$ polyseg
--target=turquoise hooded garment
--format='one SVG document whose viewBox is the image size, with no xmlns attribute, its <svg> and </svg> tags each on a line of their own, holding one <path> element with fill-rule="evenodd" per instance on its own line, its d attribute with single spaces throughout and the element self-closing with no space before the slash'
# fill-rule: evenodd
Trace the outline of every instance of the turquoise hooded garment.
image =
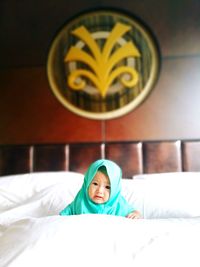
<svg viewBox="0 0 200 267">
<path fill-rule="evenodd" d="M 88 169 L 84 177 L 84 181 L 82 186 L 80 190 L 77 194 L 73 202 L 72 202 L 65 208 L 60 212 L 61 216 L 73 215 L 86 214 L 106 214 L 122 216 L 127 216 L 131 212 L 135 210 L 126 200 L 121 194 L 121 184 L 122 172 L 120 167 L 114 162 L 110 160 L 104 159 L 99 159 L 91 164 Z M 88 190 L 89 186 L 98 170 L 103 166 L 106 168 L 106 171 L 110 181 L 111 190 L 110 191 L 110 196 L 108 201 L 102 204 L 98 204 L 93 202 L 90 198 L 88 194 Z"/>
</svg>

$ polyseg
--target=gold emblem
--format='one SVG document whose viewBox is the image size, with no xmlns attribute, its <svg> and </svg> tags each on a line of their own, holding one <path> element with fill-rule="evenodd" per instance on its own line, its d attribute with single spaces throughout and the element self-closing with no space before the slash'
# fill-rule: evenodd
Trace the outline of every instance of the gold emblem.
<svg viewBox="0 0 200 267">
<path fill-rule="evenodd" d="M 112 53 L 113 48 L 118 39 L 125 33 L 130 30 L 130 27 L 120 23 L 117 23 L 114 28 L 111 32 L 106 41 L 102 49 L 102 51 L 89 32 L 84 26 L 82 26 L 73 31 L 72 34 L 80 38 L 88 47 L 91 53 L 90 54 L 75 46 L 72 46 L 66 56 L 64 62 L 73 61 L 80 61 L 84 63 L 91 68 L 89 70 L 83 69 L 78 69 L 73 71 L 68 77 L 68 84 L 72 89 L 77 90 L 84 90 L 86 84 L 84 80 L 79 77 L 87 77 L 95 86 L 100 93 L 104 99 L 109 88 L 112 83 L 117 77 L 121 77 L 121 82 L 125 87 L 129 88 L 133 88 L 137 83 L 139 78 L 139 74 L 134 68 L 127 66 L 121 66 L 114 68 L 122 59 L 129 57 L 140 57 L 140 53 L 134 44 L 130 41 L 126 43 L 121 47 Z M 128 79 L 123 78 L 123 74 L 129 74 L 130 78 Z"/>
<path fill-rule="evenodd" d="M 47 73 L 50 86 L 52 91 L 58 100 L 69 110 L 81 116 L 93 119 L 112 119 L 124 115 L 133 110 L 145 100 L 154 87 L 158 77 L 160 66 L 159 52 L 157 43 L 149 30 L 139 21 L 134 17 L 121 12 L 106 10 L 97 10 L 80 14 L 78 17 L 68 21 L 55 37 L 50 47 L 47 63 Z"/>
</svg>

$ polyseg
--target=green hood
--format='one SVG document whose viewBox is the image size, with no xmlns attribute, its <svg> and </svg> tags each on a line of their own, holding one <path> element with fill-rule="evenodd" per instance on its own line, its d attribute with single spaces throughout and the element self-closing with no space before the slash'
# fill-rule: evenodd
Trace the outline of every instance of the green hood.
<svg viewBox="0 0 200 267">
<path fill-rule="evenodd" d="M 93 213 L 98 214 L 108 214 L 112 215 L 125 216 L 134 210 L 134 208 L 130 206 L 123 196 L 121 194 L 121 184 L 122 172 L 120 167 L 114 162 L 110 160 L 104 159 L 99 159 L 91 164 L 88 169 L 84 177 L 84 181 L 82 186 L 80 190 L 76 196 L 73 202 L 66 207 L 63 211 L 61 211 L 60 215 L 73 215 Z M 92 201 L 91 200 L 88 194 L 88 189 L 98 169 L 103 166 L 105 167 L 109 178 L 111 187 L 110 196 L 108 201 L 102 204 L 97 204 Z"/>
</svg>

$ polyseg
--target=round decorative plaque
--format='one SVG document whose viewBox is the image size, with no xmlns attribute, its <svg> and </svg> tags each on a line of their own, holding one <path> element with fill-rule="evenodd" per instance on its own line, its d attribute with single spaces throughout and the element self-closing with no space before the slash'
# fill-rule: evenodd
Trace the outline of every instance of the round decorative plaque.
<svg viewBox="0 0 200 267">
<path fill-rule="evenodd" d="M 159 75 L 160 60 L 158 46 L 154 37 L 149 29 L 137 18 L 120 11 L 112 10 L 96 10 L 83 13 L 72 19 L 67 22 L 56 35 L 50 47 L 47 62 L 47 73 L 50 86 L 54 94 L 61 103 L 71 111 L 81 116 L 93 119 L 112 119 L 126 114 L 134 109 L 145 100 L 154 87 Z"/>
</svg>

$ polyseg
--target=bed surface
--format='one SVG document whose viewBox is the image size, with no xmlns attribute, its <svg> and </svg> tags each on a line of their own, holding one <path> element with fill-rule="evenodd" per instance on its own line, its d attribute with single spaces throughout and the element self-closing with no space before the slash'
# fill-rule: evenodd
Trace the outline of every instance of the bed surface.
<svg viewBox="0 0 200 267">
<path fill-rule="evenodd" d="M 200 171 L 200 140 L 163 140 L 159 141 L 129 141 L 98 143 L 81 143 L 59 144 L 41 144 L 19 145 L 0 145 L 0 176 L 14 174 L 51 171 L 75 171 L 84 173 L 89 165 L 94 161 L 100 158 L 107 158 L 113 160 L 120 165 L 123 171 L 123 176 L 130 179 L 134 174 L 152 173 Z"/>
<path fill-rule="evenodd" d="M 26 267 L 45 266 L 52 267 L 56 266 L 63 267 L 67 266 L 74 267 L 81 265 L 89 267 L 95 266 L 136 267 L 152 266 L 157 267 L 170 267 L 185 266 L 200 267 L 199 251 L 200 245 L 200 196 L 199 192 L 200 182 L 200 172 L 182 172 L 155 174 L 143 174 L 135 176 L 134 179 L 122 179 L 122 192 L 124 196 L 136 209 L 141 211 L 145 218 L 137 220 L 128 219 L 124 217 L 99 214 L 88 214 L 69 216 L 58 216 L 59 212 L 69 203 L 73 200 L 83 182 L 83 174 L 65 171 L 56 171 L 13 175 L 1 177 L 0 184 L 0 267 Z"/>
</svg>

